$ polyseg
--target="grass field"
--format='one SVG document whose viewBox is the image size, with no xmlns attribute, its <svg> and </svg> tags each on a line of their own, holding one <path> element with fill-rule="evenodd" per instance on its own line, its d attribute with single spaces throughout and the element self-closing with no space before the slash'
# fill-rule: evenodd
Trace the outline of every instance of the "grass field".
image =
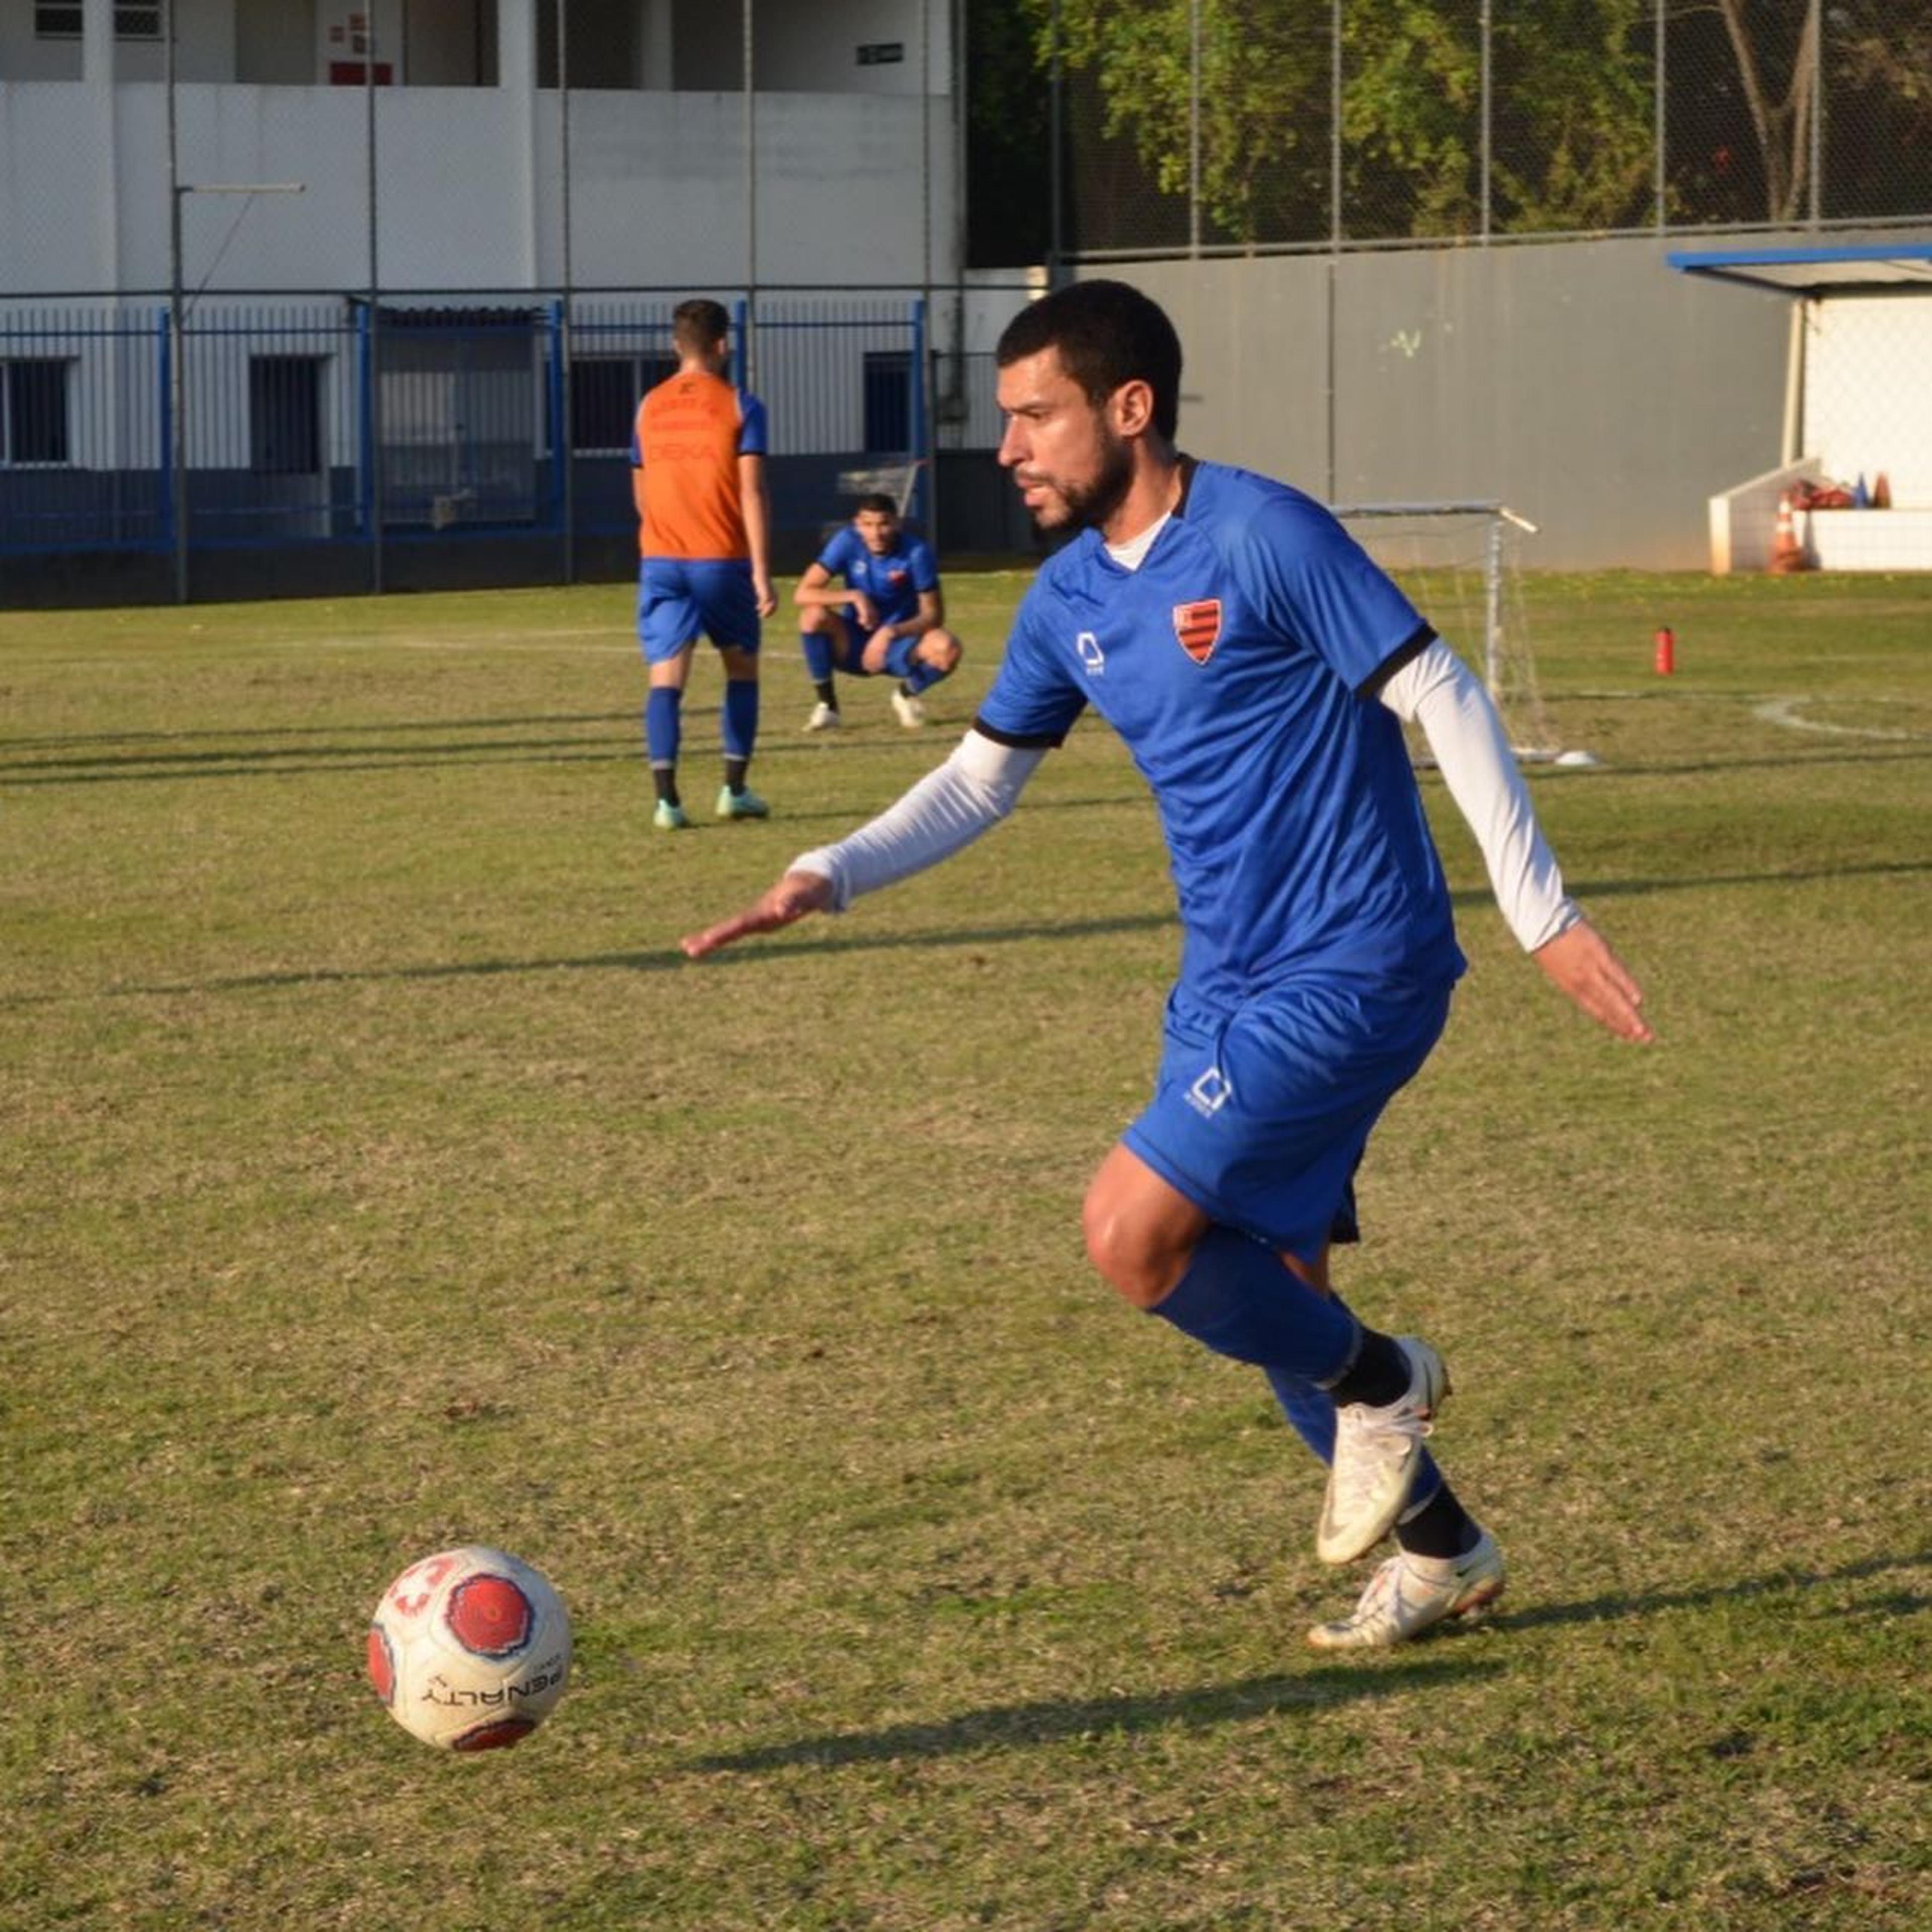
<svg viewBox="0 0 1932 1932">
<path fill-rule="evenodd" d="M 1570 1012 L 1510 946 L 1439 784 L 1426 778 L 1474 964 L 1445 1043 L 1378 1136 L 1343 1286 L 1372 1320 L 1436 1338 L 1459 1383 L 1436 1446 L 1510 1556 L 1511 1588 L 1492 1622 L 1382 1658 L 1322 1659 L 1302 1639 L 1360 1586 L 1312 1558 L 1317 1478 L 1257 1378 L 1126 1310 L 1089 1274 L 1076 1226 L 1084 1180 L 1145 1090 L 1178 940 L 1153 812 L 1118 745 L 1090 724 L 1046 764 L 1013 823 L 953 863 L 854 910 L 692 967 L 674 943 L 884 802 L 944 753 L 985 685 L 1020 578 L 950 581 L 970 657 L 922 737 L 890 723 L 883 687 L 853 687 L 837 742 L 797 734 L 810 697 L 788 646 L 775 651 L 757 779 L 772 821 L 651 832 L 627 589 L 0 618 L 0 1596 L 16 1687 L 0 1738 L 0 1927 L 675 1932 L 1156 1932 L 1156 1928 L 1916 1928 L 1932 1924 L 1932 1479 L 1927 1475 L 1932 580 L 1532 579 L 1533 644 L 1556 722 L 1604 765 L 1531 778 L 1570 880 L 1648 984 L 1655 1048 L 1620 1048 Z M 518 1752 L 451 1760 L 392 1726 L 361 1682 L 367 1614 L 403 1562 L 460 1540 L 500 1542 L 545 1568 L 574 1613 L 578 1678 L 550 1726 Z M 706 664 L 688 712 L 688 796 L 709 806 L 718 685 Z M 1675 626 L 1678 675 L 1652 674 L 1652 630 Z"/>
</svg>

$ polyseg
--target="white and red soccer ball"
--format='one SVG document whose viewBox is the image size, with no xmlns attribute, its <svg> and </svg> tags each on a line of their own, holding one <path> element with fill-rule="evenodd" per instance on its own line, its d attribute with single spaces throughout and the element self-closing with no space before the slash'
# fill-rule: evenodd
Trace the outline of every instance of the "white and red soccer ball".
<svg viewBox="0 0 1932 1932">
<path fill-rule="evenodd" d="M 469 1752 L 513 1746 L 534 1730 L 561 1699 L 566 1687 L 572 1657 L 571 1624 L 562 1600 L 542 1573 L 508 1553 L 484 1546 L 466 1546 L 430 1556 L 404 1569 L 386 1591 L 374 1610 L 368 1636 L 367 1670 L 377 1694 L 396 1720 L 418 1738 L 446 1750 Z"/>
</svg>

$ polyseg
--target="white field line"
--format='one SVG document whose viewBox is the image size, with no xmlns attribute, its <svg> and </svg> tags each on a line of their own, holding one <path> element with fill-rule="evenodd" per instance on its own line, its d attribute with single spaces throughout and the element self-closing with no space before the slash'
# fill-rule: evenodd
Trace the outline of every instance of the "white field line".
<svg viewBox="0 0 1932 1932">
<path fill-rule="evenodd" d="M 1846 725 L 1800 716 L 1799 706 L 1818 700 L 1804 697 L 1786 697 L 1764 701 L 1754 706 L 1753 716 L 1762 722 L 1791 730 L 1868 740 L 1908 741 L 1931 736 L 1930 734 L 1902 728 Z"/>
</svg>

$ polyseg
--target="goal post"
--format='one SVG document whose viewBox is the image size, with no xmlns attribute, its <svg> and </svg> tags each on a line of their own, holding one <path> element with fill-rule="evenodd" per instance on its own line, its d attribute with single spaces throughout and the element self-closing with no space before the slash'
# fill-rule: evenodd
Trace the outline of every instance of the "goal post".
<svg viewBox="0 0 1932 1932">
<path fill-rule="evenodd" d="M 1597 762 L 1589 752 L 1563 747 L 1545 706 L 1539 687 L 1521 580 L 1521 544 L 1538 530 L 1533 520 L 1498 501 L 1443 501 L 1334 506 L 1333 513 L 1369 554 L 1394 578 L 1437 632 L 1479 671 L 1503 721 L 1515 757 L 1522 762 L 1588 765 Z"/>
</svg>

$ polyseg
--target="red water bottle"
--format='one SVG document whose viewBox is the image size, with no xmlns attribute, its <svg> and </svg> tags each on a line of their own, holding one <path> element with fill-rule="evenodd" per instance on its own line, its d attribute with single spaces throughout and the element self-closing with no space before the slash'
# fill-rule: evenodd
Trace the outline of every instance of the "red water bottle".
<svg viewBox="0 0 1932 1932">
<path fill-rule="evenodd" d="M 1654 665 L 1656 673 L 1663 675 L 1673 674 L 1676 668 L 1674 633 L 1670 627 L 1660 627 L 1654 634 Z"/>
</svg>

